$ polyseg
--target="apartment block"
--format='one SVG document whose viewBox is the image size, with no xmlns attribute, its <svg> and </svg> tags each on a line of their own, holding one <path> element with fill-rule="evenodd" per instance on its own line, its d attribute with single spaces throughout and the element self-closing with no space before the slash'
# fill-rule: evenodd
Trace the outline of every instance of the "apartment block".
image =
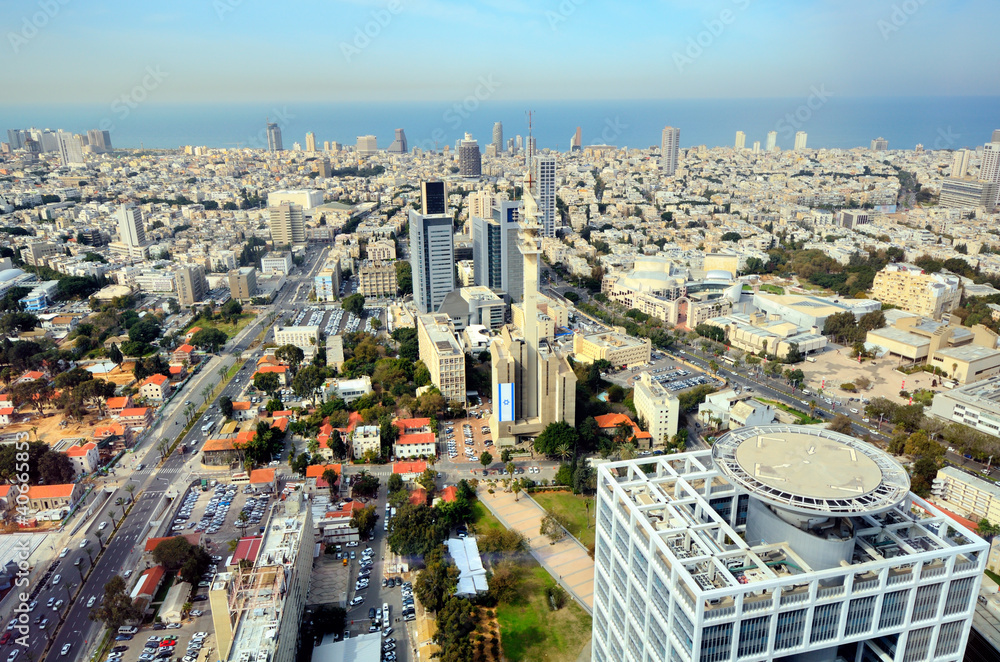
<svg viewBox="0 0 1000 662">
<path fill-rule="evenodd" d="M 205 276 L 204 267 L 195 265 L 178 268 L 175 272 L 175 281 L 177 288 L 179 305 L 190 306 L 204 300 L 207 290 L 207 281 Z"/>
<path fill-rule="evenodd" d="M 986 543 L 929 503 L 910 493 L 907 472 L 890 456 L 871 445 L 830 431 L 799 426 L 776 425 L 734 430 L 720 438 L 711 450 L 604 464 L 598 467 L 592 656 L 595 662 L 655 660 L 714 662 L 799 659 L 860 662 L 929 660 L 957 662 L 963 658 L 988 548 Z"/>
<path fill-rule="evenodd" d="M 291 253 L 286 251 L 280 252 L 270 252 L 261 259 L 261 268 L 263 273 L 268 274 L 275 274 L 288 275 L 291 271 L 293 267 L 293 262 Z"/>
<path fill-rule="evenodd" d="M 1000 522 L 1000 488 L 994 483 L 970 474 L 956 467 L 946 466 L 938 470 L 932 485 L 932 493 L 934 501 L 952 512 L 975 522 L 985 518 L 991 522 Z"/>
<path fill-rule="evenodd" d="M 367 298 L 377 298 L 394 297 L 398 291 L 396 268 L 395 262 L 384 262 L 372 260 L 365 260 L 360 263 L 357 269 L 358 292 Z"/>
<path fill-rule="evenodd" d="M 317 301 L 335 301 L 339 295 L 341 284 L 341 271 L 339 258 L 331 257 L 317 275 L 314 278 L 314 286 L 315 296 Z"/>
<path fill-rule="evenodd" d="M 590 363 L 603 359 L 609 361 L 612 365 L 631 367 L 642 365 L 649 362 L 651 357 L 651 341 L 647 338 L 641 339 L 628 336 L 621 327 L 616 327 L 614 331 L 609 333 L 583 334 L 578 333 L 574 334 L 573 341 L 574 358 L 579 361 Z"/>
<path fill-rule="evenodd" d="M 645 421 L 654 446 L 664 444 L 677 433 L 679 416 L 679 401 L 676 395 L 654 379 L 650 372 L 643 372 L 635 383 L 633 397 L 637 416 Z"/>
<path fill-rule="evenodd" d="M 417 327 L 420 359 L 430 371 L 431 381 L 441 392 L 447 402 L 457 402 L 465 406 L 466 396 L 465 353 L 456 338 L 449 316 L 442 314 L 428 314 L 417 317 Z"/>
<path fill-rule="evenodd" d="M 957 276 L 946 274 L 927 274 L 919 267 L 906 264 L 890 264 L 875 275 L 871 296 L 884 304 L 893 305 L 903 310 L 934 319 L 941 319 L 942 314 L 953 311 L 959 304 L 961 297 L 960 281 Z"/>
<path fill-rule="evenodd" d="M 380 428 L 376 425 L 363 425 L 356 427 L 350 437 L 352 454 L 355 459 L 363 459 L 367 453 L 372 453 L 378 456 L 381 452 L 381 445 Z"/>
<path fill-rule="evenodd" d="M 319 340 L 319 326 L 291 326 L 285 327 L 279 326 L 274 328 L 274 340 L 278 347 L 289 344 L 305 349 L 310 349 L 314 351 L 318 344 Z"/>
<path fill-rule="evenodd" d="M 367 259 L 378 262 L 387 262 L 397 259 L 395 244 L 392 240 L 380 240 L 367 243 Z"/>
<path fill-rule="evenodd" d="M 242 267 L 228 272 L 228 278 L 231 297 L 239 301 L 249 301 L 257 294 L 256 268 L 252 267 Z"/>
</svg>

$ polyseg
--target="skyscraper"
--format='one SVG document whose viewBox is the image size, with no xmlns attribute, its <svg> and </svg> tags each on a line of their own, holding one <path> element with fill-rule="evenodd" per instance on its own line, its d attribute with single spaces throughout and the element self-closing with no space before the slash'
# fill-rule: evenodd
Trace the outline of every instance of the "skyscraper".
<svg viewBox="0 0 1000 662">
<path fill-rule="evenodd" d="M 198 265 L 188 265 L 177 269 L 175 273 L 175 279 L 178 291 L 178 301 L 181 305 L 190 306 L 204 300 L 207 289 L 207 284 L 203 267 Z"/>
<path fill-rule="evenodd" d="M 455 289 L 455 259 L 453 219 L 445 214 L 435 215 L 420 214 L 411 209 L 409 213 L 409 230 L 414 301 L 418 310 L 424 314 L 436 312 L 447 294 Z M 430 204 L 425 198 L 424 208 L 441 206 L 435 201 Z M 441 186 L 441 193 L 443 198 L 443 182 L 426 182 L 425 185 L 437 184 Z M 424 190 L 430 189 L 434 193 L 438 187 L 428 187 Z"/>
<path fill-rule="evenodd" d="M 532 161 L 530 186 L 532 195 L 537 205 L 538 219 L 541 226 L 542 237 L 555 237 L 557 225 L 556 212 L 556 157 L 549 155 L 540 155 L 534 157 Z"/>
<path fill-rule="evenodd" d="M 966 176 L 968 172 L 968 168 L 970 157 L 970 151 L 965 149 L 960 149 L 955 152 L 950 176 L 953 178 L 961 178 Z"/>
<path fill-rule="evenodd" d="M 992 142 L 997 143 L 995 142 L 1000 142 L 1000 129 L 995 129 L 992 134 L 991 141 Z"/>
<path fill-rule="evenodd" d="M 303 206 L 292 203 L 285 203 L 268 208 L 272 240 L 275 246 L 290 246 L 294 244 L 302 244 L 306 243 Z"/>
<path fill-rule="evenodd" d="M 83 141 L 81 135 L 60 131 L 58 134 L 58 145 L 62 166 L 79 165 L 84 164 L 85 160 L 83 152 Z"/>
<path fill-rule="evenodd" d="M 737 131 L 735 139 L 735 149 L 740 150 L 745 149 L 746 143 L 746 135 L 744 131 Z"/>
<path fill-rule="evenodd" d="M 661 140 L 661 166 L 665 175 L 670 176 L 674 175 L 678 166 L 679 140 L 680 129 L 668 126 L 663 129 Z"/>
<path fill-rule="evenodd" d="M 980 180 L 993 183 L 1000 183 L 1000 142 L 992 142 L 984 145 L 984 150 L 980 170 Z"/>
<path fill-rule="evenodd" d="M 492 134 L 492 143 L 496 150 L 498 156 L 504 151 L 503 132 L 502 122 L 499 121 L 494 123 Z"/>
<path fill-rule="evenodd" d="M 872 140 L 870 144 L 870 151 L 887 151 L 888 147 L 888 141 L 881 136 L 877 138 Z"/>
<path fill-rule="evenodd" d="M 754 154 L 759 154 L 761 149 L 761 146 L 760 141 L 754 141 L 753 144 L 752 150 Z"/>
<path fill-rule="evenodd" d="M 378 149 L 376 136 L 370 134 L 363 136 L 357 136 L 356 151 L 359 156 L 365 156 L 377 154 Z"/>
<path fill-rule="evenodd" d="M 268 149 L 269 152 L 275 152 L 283 150 L 281 130 L 277 123 L 268 122 L 266 126 Z"/>
<path fill-rule="evenodd" d="M 96 129 L 92 129 L 87 132 L 88 143 L 94 153 L 103 153 L 112 151 L 112 145 L 109 131 Z"/>
<path fill-rule="evenodd" d="M 807 133 L 803 131 L 799 131 L 795 133 L 794 146 L 794 150 L 802 150 L 806 149 L 807 139 Z"/>
<path fill-rule="evenodd" d="M 570 140 L 570 152 L 576 151 L 580 151 L 582 148 L 582 136 L 581 127 L 577 126 L 575 131 Z"/>
<path fill-rule="evenodd" d="M 690 660 L 710 662 L 745 660 L 962 661 L 989 546 L 972 532 L 912 492 L 907 474 L 894 458 L 874 446 L 829 430 L 787 425 L 736 428 L 718 439 L 709 450 L 605 464 L 598 466 L 592 647 L 595 662 L 627 660 Z"/>
<path fill-rule="evenodd" d="M 316 152 L 317 148 L 315 136 L 313 132 L 307 132 L 305 139 L 306 151 L 311 152 Z"/>
<path fill-rule="evenodd" d="M 7 133 L 8 135 L 8 141 L 12 149 L 21 149 L 24 145 L 24 141 L 28 134 L 25 131 L 16 129 L 8 129 Z"/>
<path fill-rule="evenodd" d="M 459 166 L 460 170 L 459 174 L 463 177 L 477 177 L 481 176 L 481 155 L 477 141 L 472 138 L 471 134 L 465 133 L 465 139 L 460 142 L 458 150 L 459 152 Z"/>
<path fill-rule="evenodd" d="M 387 151 L 394 154 L 404 154 L 408 153 L 408 146 L 406 137 L 403 128 L 399 128 L 394 131 L 395 135 L 394 139 Z"/>
<path fill-rule="evenodd" d="M 117 213 L 119 226 L 120 241 L 127 246 L 132 247 L 141 247 L 146 245 L 146 238 L 144 227 L 142 212 L 134 203 L 125 203 L 120 206 Z"/>
<path fill-rule="evenodd" d="M 441 181 L 425 181 L 421 183 L 422 204 L 421 213 L 428 216 L 443 215 L 447 213 L 447 195 L 445 183 Z"/>
<path fill-rule="evenodd" d="M 475 284 L 505 292 L 516 302 L 521 301 L 523 296 L 523 257 L 518 248 L 518 238 L 520 214 L 520 203 L 503 200 L 496 206 L 492 208 L 488 217 L 472 216 L 473 255 Z"/>
<path fill-rule="evenodd" d="M 768 152 L 772 152 L 776 150 L 777 132 L 775 131 L 769 131 L 767 134 L 765 149 Z"/>
</svg>

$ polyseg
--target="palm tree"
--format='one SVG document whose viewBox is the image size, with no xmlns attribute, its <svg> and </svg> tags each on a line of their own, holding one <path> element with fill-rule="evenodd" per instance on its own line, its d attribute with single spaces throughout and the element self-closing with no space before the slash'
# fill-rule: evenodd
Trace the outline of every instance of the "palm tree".
<svg viewBox="0 0 1000 662">
<path fill-rule="evenodd" d="M 38 428 L 37 426 L 33 426 L 30 428 L 34 441 L 38 442 L 37 431 L 38 433 Z"/>
<path fill-rule="evenodd" d="M 103 550 L 103 542 L 102 535 L 100 531 L 99 531 L 95 533 L 95 536 L 99 544 L 101 550 Z"/>
<path fill-rule="evenodd" d="M 125 508 L 125 504 L 124 499 L 118 497 L 115 502 L 115 505 L 121 507 L 122 509 L 122 517 L 124 518 L 126 513 Z"/>
<path fill-rule="evenodd" d="M 630 460 L 634 459 L 637 455 L 637 449 L 635 445 L 636 444 L 628 443 L 622 445 L 618 451 L 618 455 L 621 460 Z"/>
<path fill-rule="evenodd" d="M 512 462 L 508 462 L 505 466 L 505 468 L 508 474 L 513 477 L 515 473 L 516 467 L 516 465 Z"/>
<path fill-rule="evenodd" d="M 136 488 L 136 485 L 133 483 L 127 483 L 124 489 L 129 495 L 129 503 L 131 504 L 133 500 L 132 495 Z"/>
<path fill-rule="evenodd" d="M 567 442 L 558 445 L 555 450 L 556 455 L 557 455 L 564 461 L 572 452 L 571 445 Z"/>
<path fill-rule="evenodd" d="M 809 405 L 809 406 L 810 417 L 814 417 L 815 411 L 817 407 L 815 400 L 810 400 Z"/>
<path fill-rule="evenodd" d="M 237 526 L 241 528 L 241 532 L 242 536 L 245 536 L 246 528 L 248 524 L 248 517 L 245 512 L 241 511 L 237 519 Z"/>
<path fill-rule="evenodd" d="M 615 428 L 614 439 L 618 444 L 623 444 L 630 440 L 633 434 L 632 426 L 624 421 L 620 421 Z"/>
<path fill-rule="evenodd" d="M 518 500 L 518 495 L 521 490 L 521 483 L 519 479 L 518 480 L 514 480 L 512 486 L 512 490 L 515 496 L 515 502 L 519 501 Z"/>
<path fill-rule="evenodd" d="M 718 373 L 719 367 L 718 363 L 714 360 L 710 360 L 708 366 L 713 375 L 715 375 Z"/>
</svg>

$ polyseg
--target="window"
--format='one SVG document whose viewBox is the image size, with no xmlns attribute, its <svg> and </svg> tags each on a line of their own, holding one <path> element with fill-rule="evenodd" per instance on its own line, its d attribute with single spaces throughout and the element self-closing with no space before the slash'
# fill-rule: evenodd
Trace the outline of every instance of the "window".
<svg viewBox="0 0 1000 662">
<path fill-rule="evenodd" d="M 950 655 L 957 653 L 961 643 L 964 621 L 956 621 L 944 624 L 940 627 L 937 644 L 935 651 L 935 656 Z"/>
<path fill-rule="evenodd" d="M 681 643 L 688 652 L 692 651 L 693 645 L 693 626 L 690 620 L 681 608 L 677 608 L 674 612 L 674 618 L 672 630 L 675 636 Z"/>
<path fill-rule="evenodd" d="M 663 631 L 655 621 L 651 621 L 649 630 L 651 637 L 650 644 L 653 650 L 653 659 L 666 659 L 667 649 L 666 637 Z"/>
<path fill-rule="evenodd" d="M 768 634 L 770 623 L 770 616 L 766 616 L 744 620 L 741 625 L 740 632 L 738 654 L 739 657 L 754 655 L 758 655 L 766 651 L 768 647 Z"/>
<path fill-rule="evenodd" d="M 952 582 L 949 588 L 944 609 L 944 615 L 946 616 L 964 612 L 975 603 L 971 598 L 971 594 L 974 578 L 969 577 L 956 580 Z"/>
<path fill-rule="evenodd" d="M 886 594 L 883 599 L 880 615 L 879 628 L 889 628 L 898 626 L 902 623 L 906 610 L 909 590 L 901 590 Z"/>
<path fill-rule="evenodd" d="M 722 662 L 729 658 L 731 650 L 733 623 L 726 623 L 705 628 L 703 636 L 701 649 L 700 662 Z"/>
<path fill-rule="evenodd" d="M 874 607 L 876 598 L 872 596 L 863 598 L 851 600 L 848 615 L 845 633 L 849 637 L 870 630 L 872 626 L 872 614 Z"/>
<path fill-rule="evenodd" d="M 841 603 L 831 603 L 833 604 L 820 605 L 815 608 L 813 618 L 811 637 L 811 643 L 826 641 L 834 638 L 837 634 L 840 608 Z"/>
<path fill-rule="evenodd" d="M 802 645 L 806 610 L 798 610 L 790 612 L 778 614 L 777 621 L 775 650 L 784 650 Z"/>
<path fill-rule="evenodd" d="M 903 662 L 920 662 L 928 658 L 928 650 L 933 628 L 928 627 L 911 631 L 907 638 Z"/>
<path fill-rule="evenodd" d="M 932 585 L 922 586 L 917 588 L 912 615 L 912 622 L 918 622 L 936 617 L 938 599 L 941 593 L 942 583 L 937 583 Z"/>
</svg>

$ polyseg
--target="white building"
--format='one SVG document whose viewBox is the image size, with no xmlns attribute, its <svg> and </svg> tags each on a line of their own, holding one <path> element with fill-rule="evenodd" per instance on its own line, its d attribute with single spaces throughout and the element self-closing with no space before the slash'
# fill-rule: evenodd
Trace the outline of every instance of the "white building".
<svg viewBox="0 0 1000 662">
<path fill-rule="evenodd" d="M 291 253 L 287 252 L 272 252 L 263 257 L 261 261 L 262 272 L 265 274 L 277 274 L 288 275 L 293 267 L 293 262 Z"/>
<path fill-rule="evenodd" d="M 603 464 L 599 467 L 593 620 L 593 658 L 595 662 L 662 660 L 713 662 L 789 659 L 871 661 L 962 660 L 988 550 L 985 542 L 910 492 L 908 474 L 891 457 L 871 445 L 830 431 L 796 426 L 769 426 L 731 431 L 706 451 Z"/>
<path fill-rule="evenodd" d="M 268 193 L 268 207 L 276 207 L 282 204 L 290 203 L 301 206 L 304 209 L 310 209 L 322 205 L 324 201 L 323 191 L 319 190 L 305 189 L 300 190 L 279 190 Z"/>
<path fill-rule="evenodd" d="M 634 400 L 637 416 L 645 421 L 654 446 L 662 445 L 676 434 L 678 429 L 679 409 L 679 401 L 676 395 L 654 379 L 650 372 L 643 372 L 634 384 Z"/>
<path fill-rule="evenodd" d="M 294 345 L 305 350 L 310 350 L 315 351 L 319 341 L 319 326 L 295 326 L 283 327 L 279 326 L 274 328 L 274 341 L 279 347 L 288 344 Z"/>
<path fill-rule="evenodd" d="M 321 388 L 324 395 L 324 399 L 330 400 L 338 397 L 349 403 L 372 392 L 372 385 L 370 376 L 365 375 L 355 379 L 327 379 Z"/>
<path fill-rule="evenodd" d="M 362 459 L 366 453 L 372 452 L 377 455 L 380 454 L 381 448 L 380 444 L 381 440 L 379 426 L 375 425 L 364 425 L 355 427 L 350 439 L 353 456 L 356 459 Z"/>
</svg>

